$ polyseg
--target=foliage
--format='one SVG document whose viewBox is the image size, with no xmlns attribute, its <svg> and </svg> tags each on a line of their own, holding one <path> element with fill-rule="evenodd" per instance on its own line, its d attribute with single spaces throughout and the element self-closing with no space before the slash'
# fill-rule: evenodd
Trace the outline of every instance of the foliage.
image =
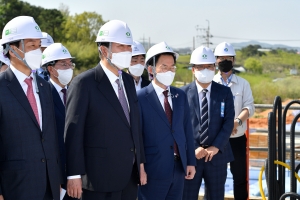
<svg viewBox="0 0 300 200">
<path fill-rule="evenodd" d="M 246 47 L 241 49 L 242 57 L 244 57 L 244 58 L 257 56 L 259 57 L 265 55 L 265 53 L 263 52 L 258 51 L 259 48 L 260 50 L 261 46 L 259 45 L 250 45 Z"/>
<path fill-rule="evenodd" d="M 246 69 L 250 72 L 254 73 L 261 74 L 263 69 L 262 66 L 261 62 L 258 60 L 254 58 L 250 57 L 251 58 L 246 59 L 244 65 Z"/>
<path fill-rule="evenodd" d="M 103 17 L 95 12 L 84 12 L 80 14 L 75 14 L 75 16 L 69 16 L 67 19 L 65 26 L 65 31 L 66 41 L 73 41 L 71 42 L 79 41 L 87 43 L 90 42 L 94 42 L 96 38 L 98 32 L 101 26 L 105 23 L 102 18 Z"/>
</svg>

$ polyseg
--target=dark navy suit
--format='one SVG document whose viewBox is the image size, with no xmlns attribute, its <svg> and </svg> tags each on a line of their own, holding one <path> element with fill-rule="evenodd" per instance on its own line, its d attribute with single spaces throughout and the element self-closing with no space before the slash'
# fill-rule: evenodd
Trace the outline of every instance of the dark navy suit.
<svg viewBox="0 0 300 200">
<path fill-rule="evenodd" d="M 138 167 L 145 162 L 144 151 L 140 129 L 140 115 L 138 102 L 132 77 L 126 73 L 122 73 L 124 85 L 130 109 L 130 125 L 128 122 L 125 115 L 118 98 L 108 78 L 101 65 L 99 65 L 75 77 L 71 83 L 68 92 L 66 111 L 66 124 L 65 129 L 66 141 L 67 169 L 67 176 L 78 175 L 82 175 L 83 187 L 85 191 L 83 194 L 83 199 L 89 199 L 84 196 L 90 194 L 94 196 L 110 195 L 110 193 L 122 192 L 129 183 L 133 183 L 134 188 L 130 195 L 136 199 L 138 179 L 138 171 L 133 162 L 134 160 Z M 122 193 L 122 196 L 126 195 Z"/>
<path fill-rule="evenodd" d="M 141 77 L 142 81 L 141 84 L 141 88 L 143 88 L 149 85 L 151 82 L 143 77 Z"/>
<path fill-rule="evenodd" d="M 41 131 L 40 127 L 35 117 L 34 113 L 22 88 L 16 77 L 10 68 L 0 75 L 0 167 L 0 194 L 4 195 L 4 200 L 43 199 L 45 195 L 48 181 L 52 192 L 52 199 L 59 200 L 59 187 L 62 182 L 59 153 L 56 130 L 51 90 L 49 84 L 44 80 L 37 76 L 37 84 L 39 91 L 39 96 L 41 105 L 43 130 Z"/>
<path fill-rule="evenodd" d="M 140 106 L 143 138 L 146 159 L 145 170 L 147 174 L 147 184 L 139 188 L 139 200 L 144 199 L 150 200 L 171 199 L 181 199 L 181 195 L 183 190 L 184 179 L 187 165 L 195 166 L 196 162 L 195 156 L 191 122 L 187 98 L 184 92 L 178 88 L 170 87 L 170 91 L 172 95 L 173 114 L 172 115 L 172 125 L 170 125 L 165 112 L 159 100 L 152 83 L 138 92 L 138 98 Z M 174 140 L 176 141 L 181 159 L 177 161 L 174 160 Z"/>
<path fill-rule="evenodd" d="M 227 163 L 234 159 L 229 142 L 229 138 L 233 129 L 234 113 L 234 108 L 232 92 L 228 87 L 212 82 L 210 97 L 208 137 L 208 146 L 216 146 L 220 151 L 213 157 L 211 161 L 205 163 L 205 157 L 197 161 L 196 175 L 193 180 L 186 180 L 185 185 L 183 199 L 186 200 L 197 200 L 200 187 L 201 186 L 202 178 L 204 178 L 206 186 L 209 188 L 209 200 L 217 200 L 224 199 L 224 186 L 227 174 Z M 181 88 L 187 93 L 190 109 L 191 118 L 194 134 L 194 138 L 195 150 L 200 146 L 200 112 L 199 97 L 196 84 L 197 83 L 193 82 Z M 221 117 L 221 102 L 225 103 L 224 117 Z"/>
</svg>

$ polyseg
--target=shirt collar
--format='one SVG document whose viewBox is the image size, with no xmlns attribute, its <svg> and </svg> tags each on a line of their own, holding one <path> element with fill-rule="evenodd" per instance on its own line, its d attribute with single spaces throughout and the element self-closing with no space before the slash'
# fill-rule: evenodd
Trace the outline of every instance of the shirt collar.
<svg viewBox="0 0 300 200">
<path fill-rule="evenodd" d="M 27 78 L 32 77 L 33 79 L 33 75 L 31 72 L 30 76 L 28 76 L 17 69 L 11 64 L 10 67 L 12 71 L 15 75 L 20 84 L 22 84 L 25 80 Z"/>
<path fill-rule="evenodd" d="M 196 81 L 195 81 L 198 93 L 199 95 L 200 91 L 201 93 L 203 89 L 201 85 Z M 211 82 L 207 88 L 205 88 L 209 91 L 207 92 L 211 92 L 211 84 L 212 86 Z"/>
<path fill-rule="evenodd" d="M 62 92 L 61 91 L 63 88 L 59 85 L 56 83 L 50 78 L 50 81 L 58 92 Z M 65 89 L 67 89 L 67 86 L 65 86 Z"/>
<path fill-rule="evenodd" d="M 221 76 L 221 72 L 220 71 L 214 76 L 217 78 L 214 78 L 214 81 L 218 83 L 222 84 Z M 235 74 L 232 74 L 231 82 L 233 83 L 237 83 L 237 78 Z"/>
<path fill-rule="evenodd" d="M 161 87 L 156 84 L 155 81 L 151 81 L 152 84 L 155 91 L 158 96 L 161 95 L 163 95 L 163 91 L 164 93 L 165 89 L 161 88 Z M 166 89 L 167 90 L 170 92 L 170 88 L 168 85 L 167 89 Z"/>
<path fill-rule="evenodd" d="M 100 61 L 100 65 L 102 66 L 104 72 L 107 76 L 108 78 L 111 83 L 112 84 L 114 84 L 115 83 L 118 78 L 119 80 L 119 77 L 117 76 L 112 72 L 106 68 L 102 61 Z"/>
</svg>

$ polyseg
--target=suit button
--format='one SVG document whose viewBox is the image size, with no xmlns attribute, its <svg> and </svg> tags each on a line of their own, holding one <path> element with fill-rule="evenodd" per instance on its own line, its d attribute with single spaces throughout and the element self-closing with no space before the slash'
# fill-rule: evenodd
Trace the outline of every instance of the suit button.
<svg viewBox="0 0 300 200">
<path fill-rule="evenodd" d="M 172 130 L 172 134 L 173 133 L 176 131 Z"/>
<path fill-rule="evenodd" d="M 132 148 L 129 150 L 133 152 L 135 150 Z"/>
<path fill-rule="evenodd" d="M 43 142 L 46 140 L 43 138 L 40 140 Z"/>
<path fill-rule="evenodd" d="M 41 162 L 45 162 L 45 159 L 41 159 Z"/>
<path fill-rule="evenodd" d="M 170 146 L 170 149 L 173 149 L 173 146 Z"/>
</svg>

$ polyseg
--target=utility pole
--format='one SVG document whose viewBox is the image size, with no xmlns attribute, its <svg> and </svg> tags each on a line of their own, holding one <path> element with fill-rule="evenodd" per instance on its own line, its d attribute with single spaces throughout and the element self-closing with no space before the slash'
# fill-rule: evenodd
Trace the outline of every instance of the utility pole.
<svg viewBox="0 0 300 200">
<path fill-rule="evenodd" d="M 144 47 L 145 47 L 146 39 L 144 34 L 142 39 L 141 37 L 140 40 L 141 40 Z"/>
<path fill-rule="evenodd" d="M 195 49 L 195 37 L 193 37 L 193 47 L 192 51 L 196 50 Z"/>
<path fill-rule="evenodd" d="M 148 43 L 148 50 L 149 50 L 151 46 L 151 41 L 149 36 Z"/>
<path fill-rule="evenodd" d="M 198 26 L 197 24 L 196 27 L 195 26 L 197 33 L 196 37 L 198 41 L 202 39 L 203 39 L 205 40 L 206 41 L 200 44 L 205 44 L 208 48 L 210 44 L 214 44 L 210 42 L 210 38 L 214 37 L 210 34 L 210 25 L 209 20 L 205 20 L 208 22 L 208 27 L 206 28 L 200 28 L 199 24 Z M 205 33 L 201 35 L 200 36 L 199 32 L 202 31 Z"/>
</svg>

